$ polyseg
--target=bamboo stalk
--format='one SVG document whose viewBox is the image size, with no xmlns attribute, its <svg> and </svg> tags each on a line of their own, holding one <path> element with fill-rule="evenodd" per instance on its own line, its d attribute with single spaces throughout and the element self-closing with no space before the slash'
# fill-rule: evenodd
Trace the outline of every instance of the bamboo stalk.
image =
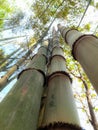
<svg viewBox="0 0 98 130">
<path fill-rule="evenodd" d="M 1 71 L 3 71 L 7 68 L 8 70 L 7 66 L 8 66 L 13 62 L 15 58 L 12 58 L 11 60 L 6 63 L 6 64 L 1 67 L 0 68 Z M 25 51 L 23 50 L 17 54 L 17 57 Z"/>
<path fill-rule="evenodd" d="M 23 56 L 24 57 L 19 60 L 19 62 L 18 60 L 16 64 L 11 67 L 3 77 L 1 77 L 0 82 L 0 87 L 2 90 L 5 85 L 6 85 L 9 78 L 20 66 L 31 53 L 32 53 L 33 48 L 32 46 L 31 50 L 27 50 L 29 51 Z"/>
<path fill-rule="evenodd" d="M 19 36 L 11 37 L 0 39 L 0 42 L 8 40 L 16 39 L 26 37 L 28 35 L 22 35 L 24 36 Z"/>
<path fill-rule="evenodd" d="M 79 119 L 77 114 L 76 107 L 75 105 L 73 96 L 71 88 L 71 84 L 69 79 L 68 76 L 60 73 L 53 75 L 52 76 L 48 81 L 49 82 L 48 87 L 47 104 L 46 102 L 45 115 L 43 121 L 43 126 L 48 125 L 51 123 L 56 123 L 61 122 L 71 124 L 80 126 Z"/>
<path fill-rule="evenodd" d="M 7 60 L 13 55 L 19 51 L 20 49 L 19 47 L 18 49 L 14 51 L 9 55 L 5 58 L 1 60 L 0 61 L 0 70 L 1 68 L 1 67 L 6 61 Z"/>
<path fill-rule="evenodd" d="M 39 63 L 41 64 L 39 65 L 38 66 L 40 58 L 38 57 L 38 60 L 36 56 L 36 60 L 33 58 L 31 63 L 29 64 L 28 68 L 20 73 L 18 81 L 11 91 L 9 93 L 5 98 L 0 104 L 0 127 L 2 130 L 6 129 L 7 130 L 36 130 L 37 128 L 38 119 L 40 106 L 41 98 L 43 92 L 43 88 L 45 80 L 44 73 L 45 73 L 46 57 L 40 54 L 39 55 L 41 58 L 42 56 L 43 62 Z M 33 62 L 36 62 L 36 65 L 37 66 L 34 66 Z M 40 68 L 38 67 L 40 66 Z M 42 69 L 44 68 L 44 70 Z M 44 67 L 43 66 L 44 64 Z"/>
<path fill-rule="evenodd" d="M 40 54 L 47 55 L 47 51 L 46 46 L 41 46 L 39 49 L 38 54 Z"/>
<path fill-rule="evenodd" d="M 56 55 L 60 55 L 64 57 L 64 53 L 62 47 L 60 46 L 55 46 L 52 50 L 52 56 Z"/>
<path fill-rule="evenodd" d="M 59 47 L 60 53 L 57 49 L 57 51 L 55 51 L 55 55 L 53 55 L 50 61 L 50 64 L 48 76 L 48 85 L 47 90 L 48 88 L 47 95 L 45 111 L 43 119 L 42 126 L 38 129 L 41 130 L 77 130 L 82 130 L 81 126 L 80 128 L 80 124 L 79 120 L 75 103 L 71 87 L 70 77 L 69 76 L 66 72 L 65 61 L 64 57 L 62 56 L 61 49 L 58 45 L 59 45 L 59 43 L 58 38 L 56 39 L 58 36 L 56 31 L 54 29 L 53 32 L 53 44 L 55 44 L 55 49 Z M 52 53 L 54 50 L 52 47 L 53 50 Z"/>
<path fill-rule="evenodd" d="M 74 57 L 81 65 L 86 73 L 92 84 L 97 93 L 98 93 L 98 81 L 97 76 L 98 78 L 98 38 L 93 35 L 85 35 L 80 32 L 76 30 L 71 30 L 70 28 L 70 31 L 65 31 L 65 32 L 63 31 L 62 33 L 62 30 L 66 30 L 66 28 L 61 26 L 60 24 L 58 27 L 64 39 L 66 39 L 67 42 L 72 49 L 72 53 Z"/>
<path fill-rule="evenodd" d="M 65 58 L 60 55 L 56 55 L 52 57 L 51 60 L 50 64 L 48 66 L 48 73 L 51 74 L 54 72 L 59 71 L 66 71 L 65 62 Z"/>
</svg>

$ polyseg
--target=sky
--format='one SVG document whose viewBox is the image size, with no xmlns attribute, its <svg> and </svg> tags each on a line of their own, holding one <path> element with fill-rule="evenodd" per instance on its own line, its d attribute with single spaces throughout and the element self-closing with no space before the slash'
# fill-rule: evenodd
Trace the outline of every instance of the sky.
<svg viewBox="0 0 98 130">
<path fill-rule="evenodd" d="M 83 20 L 80 26 L 82 27 L 84 24 L 88 23 L 92 23 L 91 31 L 88 33 L 93 33 L 95 30 L 97 26 L 96 22 L 97 24 L 98 22 L 98 10 L 96 10 L 92 7 L 90 5 Z M 31 0 L 26 0 L 28 1 L 28 5 L 25 1 L 24 3 L 24 0 L 16 0 L 16 4 L 15 2 L 16 6 L 18 6 L 22 11 L 26 11 L 25 12 L 28 16 L 31 15 L 32 12 L 31 11 L 29 7 L 30 7 Z M 15 78 L 15 80 L 3 89 L 0 93 L 0 101 L 4 100 L 3 99 L 11 89 L 14 84 L 15 84 L 17 80 Z M 79 115 L 81 119 L 81 125 L 85 127 L 85 129 L 89 130 L 93 130 L 88 124 L 84 122 L 86 116 L 81 114 L 81 110 L 77 111 L 79 112 Z M 11 37 L 12 35 L 12 34 L 7 32 L 6 34 L 6 31 L 3 35 L 5 36 L 3 37 Z M 79 86 L 79 83 L 75 81 L 74 82 L 73 87 L 75 86 Z M 32 35 L 33 33 L 30 29 L 29 32 L 25 32 L 25 34 L 30 34 Z M 54 23 L 54 27 L 55 26 L 59 23 L 56 23 L 57 21 Z M 95 3 L 98 2 L 98 0 L 95 0 Z M 9 52 L 7 50 L 7 54 L 8 53 L 10 53 L 10 49 Z M 5 49 L 6 52 L 7 48 L 7 46 Z M 11 2 L 11 0 L 8 1 Z M 12 47 L 13 49 L 13 46 Z"/>
<path fill-rule="evenodd" d="M 80 26 L 83 26 L 84 24 L 91 23 L 91 32 L 88 33 L 93 33 L 95 30 L 98 24 L 95 23 L 98 23 L 98 9 L 93 8 L 95 7 L 89 6 L 85 16 Z M 97 1 L 98 3 L 98 0 L 94 0 Z"/>
</svg>

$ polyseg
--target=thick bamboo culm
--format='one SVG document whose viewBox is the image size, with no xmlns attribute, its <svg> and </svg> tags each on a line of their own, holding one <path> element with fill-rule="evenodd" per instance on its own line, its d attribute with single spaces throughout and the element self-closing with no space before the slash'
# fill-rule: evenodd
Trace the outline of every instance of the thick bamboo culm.
<svg viewBox="0 0 98 130">
<path fill-rule="evenodd" d="M 70 80 L 68 76 L 64 74 L 60 73 L 54 75 L 49 78 L 48 88 L 48 92 L 46 104 L 44 117 L 43 120 L 43 127 L 50 126 L 48 125 L 52 124 L 51 127 L 52 129 L 53 125 L 54 124 L 59 125 L 59 122 L 63 122 L 61 123 L 66 124 L 73 125 L 73 129 L 70 128 L 72 127 L 68 127 L 71 129 L 69 130 L 76 130 L 76 126 L 80 126 L 79 119 L 77 113 L 76 107 L 74 101 L 73 93 L 72 92 Z M 63 127 L 64 130 L 68 130 L 67 127 Z"/>
<path fill-rule="evenodd" d="M 29 65 L 25 70 L 20 73 L 19 78 L 16 84 L 13 88 L 5 98 L 0 104 L 0 128 L 3 130 L 36 130 L 37 128 L 38 119 L 40 107 L 40 104 L 43 91 L 43 88 L 45 80 L 45 73 L 46 57 L 40 54 L 36 54 L 39 55 L 36 59 L 32 59 L 31 63 Z M 41 65 L 36 65 L 39 64 L 39 61 Z M 40 62 L 40 61 L 40 57 L 42 61 Z M 45 48 L 44 50 L 46 51 Z M 44 67 L 44 71 L 43 69 Z"/>
<path fill-rule="evenodd" d="M 7 82 L 10 77 L 20 66 L 21 64 L 22 66 L 22 64 L 31 53 L 32 53 L 33 48 L 32 46 L 30 51 L 29 49 L 28 51 L 21 59 L 17 61 L 17 63 L 10 68 L 2 78 L 1 76 L 0 83 L 0 89 L 4 89 L 3 88 L 7 83 Z"/>
<path fill-rule="evenodd" d="M 48 84 L 47 97 L 46 102 L 45 111 L 42 123 L 42 127 L 39 128 L 39 130 L 82 130 L 80 126 L 79 118 L 78 115 L 74 99 L 71 87 L 71 80 L 69 76 L 66 72 L 65 61 L 64 57 L 62 56 L 61 49 L 59 45 L 58 36 L 57 32 L 54 29 L 53 32 L 53 45 L 55 42 L 55 49 L 57 48 L 61 52 L 54 50 L 53 47 L 54 49 L 54 44 L 51 49 L 55 51 L 55 55 L 52 56 L 50 61 L 48 73 Z M 52 54 L 54 54 L 53 52 L 52 50 Z M 54 38 L 55 36 L 55 40 Z M 57 40 L 56 38 L 57 36 Z M 56 53 L 57 51 L 57 55 Z M 59 49 L 58 48 L 59 46 Z"/>
<path fill-rule="evenodd" d="M 55 46 L 52 50 L 52 56 L 56 55 L 60 55 L 64 57 L 64 53 L 62 47 L 60 46 Z"/>
<path fill-rule="evenodd" d="M 46 46 L 41 46 L 39 49 L 38 54 L 40 54 L 47 55 L 47 51 Z"/>
<path fill-rule="evenodd" d="M 69 31 L 64 27 L 60 25 L 58 27 L 62 35 L 65 40 L 69 45 L 72 49 L 72 53 L 74 57 L 81 65 L 86 73 L 92 84 L 97 93 L 98 93 L 98 77 L 97 79 L 98 75 L 98 38 L 93 35 L 85 35 L 80 32 L 76 30 L 70 29 Z"/>
<path fill-rule="evenodd" d="M 60 55 L 56 55 L 52 57 L 51 60 L 50 64 L 48 66 L 48 73 L 49 75 L 53 73 L 53 72 L 60 71 L 66 71 L 65 62 L 65 58 Z"/>
</svg>

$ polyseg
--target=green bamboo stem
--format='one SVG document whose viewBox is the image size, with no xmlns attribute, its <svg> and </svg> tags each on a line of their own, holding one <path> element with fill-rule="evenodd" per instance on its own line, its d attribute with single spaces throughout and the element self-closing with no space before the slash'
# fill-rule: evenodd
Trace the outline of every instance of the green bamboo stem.
<svg viewBox="0 0 98 130">
<path fill-rule="evenodd" d="M 48 74 L 51 74 L 57 71 L 66 71 L 65 62 L 65 58 L 60 55 L 56 55 L 52 57 L 51 60 L 51 61 L 48 67 Z"/>
<path fill-rule="evenodd" d="M 62 130 L 60 129 L 69 130 L 82 130 L 80 126 L 79 118 L 78 115 L 74 99 L 71 87 L 71 80 L 68 74 L 66 73 L 65 60 L 62 53 L 62 49 L 60 47 L 57 33 L 54 29 L 53 32 L 53 44 L 56 44 L 55 45 L 55 49 L 54 49 L 54 45 L 53 46 L 52 56 L 50 62 L 50 64 L 48 70 L 48 87 L 46 103 L 44 116 L 43 118 L 42 127 L 39 128 L 39 130 Z M 54 51 L 55 51 L 54 56 L 53 53 Z M 57 47 L 57 52 L 56 50 Z M 58 48 L 59 46 L 59 50 Z M 59 51 L 60 49 L 60 53 Z"/>
<path fill-rule="evenodd" d="M 41 100 L 40 110 L 39 115 L 38 123 L 38 127 L 40 127 L 42 125 L 43 117 L 45 109 L 46 102 L 47 96 L 47 87 L 45 85 L 44 89 Z"/>
<path fill-rule="evenodd" d="M 56 55 L 60 55 L 64 57 L 64 53 L 62 47 L 60 46 L 55 46 L 52 50 L 52 56 Z"/>
<path fill-rule="evenodd" d="M 43 55 L 37 54 L 33 57 L 33 59 L 32 60 L 28 66 L 30 68 L 31 68 L 33 64 L 33 68 L 34 68 L 40 69 L 40 67 L 43 72 L 45 69 L 45 65 L 44 65 L 46 61 L 46 57 L 42 54 Z M 39 65 L 42 64 L 41 66 Z"/>
<path fill-rule="evenodd" d="M 70 31 L 66 30 L 66 28 L 61 26 L 60 24 L 59 27 L 58 27 L 62 35 L 65 40 L 69 45 L 72 49 L 72 53 L 74 57 L 81 65 L 86 73 L 92 84 L 97 93 L 98 93 L 98 78 L 97 80 L 98 74 L 98 38 L 93 35 L 85 35 L 80 32 L 76 30 L 70 29 Z"/>
<path fill-rule="evenodd" d="M 43 122 L 43 126 L 47 125 L 51 123 L 58 122 L 56 123 L 61 122 L 62 122 L 71 124 L 76 125 L 76 124 L 80 126 L 79 119 L 77 114 L 76 107 L 74 102 L 74 98 L 72 93 L 70 80 L 67 75 L 66 75 L 59 73 L 57 74 L 56 74 L 52 76 L 51 77 L 48 82 L 49 83 L 48 86 L 48 90 L 47 101 L 45 110 L 45 114 Z"/>
<path fill-rule="evenodd" d="M 41 46 L 38 51 L 38 55 L 39 54 L 47 55 L 47 50 L 46 46 Z"/>
<path fill-rule="evenodd" d="M 45 70 L 46 60 L 45 56 L 44 56 L 40 54 L 40 57 L 42 57 L 41 61 L 42 60 L 43 60 L 40 64 L 39 66 L 37 64 L 39 64 L 39 58 L 38 56 L 38 60 L 36 56 L 36 62 L 34 59 L 34 57 L 32 60 L 33 62 L 31 62 L 26 70 L 22 71 L 16 84 L 13 88 L 5 98 L 0 104 L 0 128 L 3 130 L 36 130 L 37 128 L 38 119 L 40 106 L 41 98 L 43 92 L 43 88 L 45 80 L 44 76 Z M 34 64 L 35 61 L 36 63 L 36 66 L 34 66 Z M 44 70 L 42 69 L 44 68 Z M 43 66 L 44 64 L 44 67 Z M 40 66 L 40 69 L 39 67 Z"/>
</svg>

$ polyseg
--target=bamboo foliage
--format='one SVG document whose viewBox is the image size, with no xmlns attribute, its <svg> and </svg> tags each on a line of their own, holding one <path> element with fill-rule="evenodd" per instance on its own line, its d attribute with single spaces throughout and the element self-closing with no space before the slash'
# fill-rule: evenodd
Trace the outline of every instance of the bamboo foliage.
<svg viewBox="0 0 98 130">
<path fill-rule="evenodd" d="M 35 130 L 37 129 L 37 125 L 39 113 L 41 98 L 43 92 L 43 88 L 45 80 L 45 72 L 46 60 L 45 51 L 46 53 L 47 48 L 43 47 L 43 51 L 44 49 L 45 50 L 44 54 L 44 55 L 39 52 L 40 54 L 35 55 L 32 59 L 32 60 L 28 66 L 28 68 L 27 68 L 20 73 L 18 81 L 16 84 L 3 101 L 1 102 L 0 107 L 0 127 L 2 130 L 6 129 L 7 130 Z M 40 52 L 40 49 L 39 50 Z"/>
<path fill-rule="evenodd" d="M 72 53 L 75 59 L 80 63 L 87 75 L 93 85 L 93 86 L 97 93 L 98 93 L 98 77 L 97 79 L 98 75 L 98 38 L 93 35 L 85 35 L 78 31 L 79 30 L 71 29 L 67 29 L 64 27 L 60 25 L 58 25 L 58 29 L 59 29 L 62 35 L 65 40 L 69 45 L 72 49 Z"/>
<path fill-rule="evenodd" d="M 50 62 L 48 66 L 48 79 L 47 96 L 45 108 L 45 112 L 43 117 L 42 126 L 38 129 L 41 130 L 54 130 L 58 129 L 71 130 L 82 130 L 80 126 L 80 124 L 77 112 L 76 107 L 73 96 L 71 86 L 71 81 L 70 76 L 66 73 L 65 60 L 63 56 L 62 50 L 59 44 L 57 31 L 53 30 L 53 38 L 52 53 Z M 56 49 L 57 47 L 57 51 Z"/>
</svg>

